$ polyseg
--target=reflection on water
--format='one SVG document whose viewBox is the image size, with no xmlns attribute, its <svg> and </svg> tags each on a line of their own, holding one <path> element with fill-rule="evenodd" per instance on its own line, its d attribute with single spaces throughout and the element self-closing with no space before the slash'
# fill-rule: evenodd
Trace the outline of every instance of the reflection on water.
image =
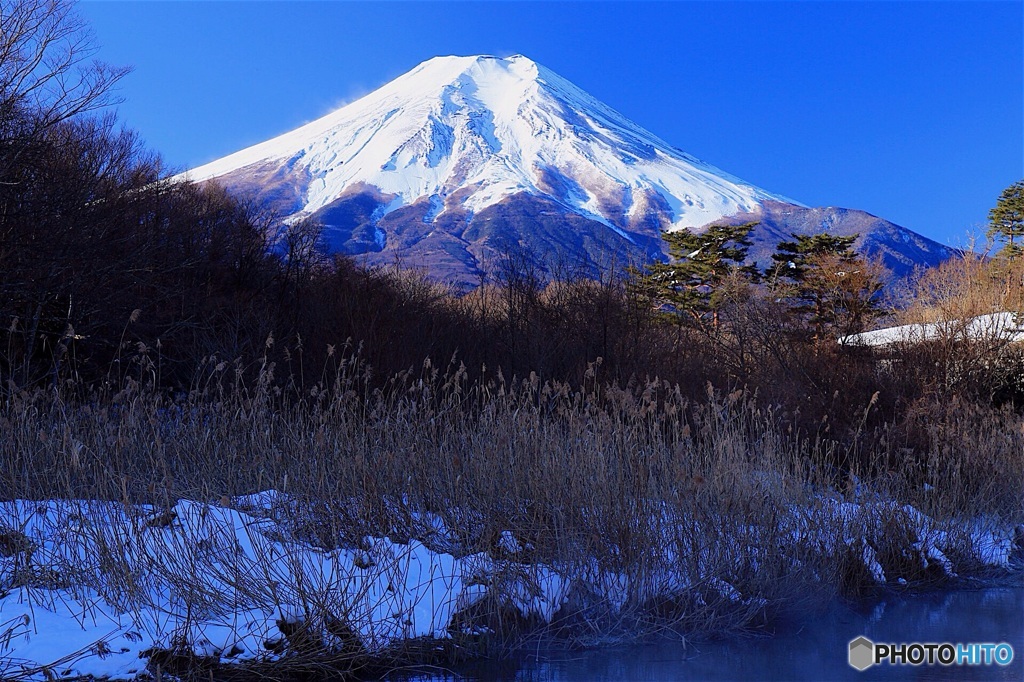
<svg viewBox="0 0 1024 682">
<path fill-rule="evenodd" d="M 869 682 L 876 680 L 1024 680 L 1024 588 L 993 588 L 886 600 L 867 610 L 856 610 L 837 603 L 802 627 L 794 626 L 771 637 L 688 644 L 663 643 L 580 652 L 551 653 L 510 662 L 489 662 L 460 668 L 457 672 L 423 675 L 414 679 L 433 682 L 453 680 L 539 682 L 710 680 L 854 680 Z M 861 673 L 847 666 L 848 642 L 862 634 L 876 642 L 1009 642 L 1015 650 L 1014 660 L 1010 666 L 874 666 Z"/>
</svg>

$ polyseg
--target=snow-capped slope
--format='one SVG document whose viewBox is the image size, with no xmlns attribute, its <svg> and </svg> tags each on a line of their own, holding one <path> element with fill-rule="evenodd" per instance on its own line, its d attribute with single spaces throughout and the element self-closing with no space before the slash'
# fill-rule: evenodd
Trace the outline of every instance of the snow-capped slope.
<svg viewBox="0 0 1024 682">
<path fill-rule="evenodd" d="M 591 269 L 605 261 L 658 257 L 662 252 L 662 231 L 698 227 L 737 215 L 760 215 L 767 203 L 803 209 L 798 203 L 754 186 L 678 150 L 551 71 L 522 56 L 506 57 L 435 57 L 366 96 L 296 130 L 192 170 L 184 176 L 196 181 L 216 178 L 231 190 L 254 193 L 289 221 L 313 215 L 324 225 L 326 242 L 334 250 L 360 254 L 374 263 L 400 257 L 408 264 L 426 266 L 435 276 L 468 282 L 510 248 L 526 248 L 546 259 L 577 262 Z"/>
<path fill-rule="evenodd" d="M 624 204 L 629 215 L 644 208 L 643 191 L 655 191 L 673 208 L 672 227 L 699 227 L 728 214 L 754 209 L 761 199 L 785 199 L 752 186 L 676 150 L 551 71 L 520 55 L 506 59 L 490 57 L 439 57 L 430 60 L 365 97 L 303 127 L 193 170 L 189 175 L 195 181 L 228 175 L 245 167 L 275 161 L 294 170 L 303 169 L 309 176 L 302 212 L 312 213 L 332 202 L 348 188 L 363 182 L 393 196 L 385 212 L 425 197 L 442 198 L 464 186 L 477 186 L 461 202 L 469 211 L 478 212 L 515 193 L 550 194 L 550 173 L 576 181 L 563 198 L 571 207 L 598 220 L 614 222 L 601 205 L 613 196 Z"/>
</svg>

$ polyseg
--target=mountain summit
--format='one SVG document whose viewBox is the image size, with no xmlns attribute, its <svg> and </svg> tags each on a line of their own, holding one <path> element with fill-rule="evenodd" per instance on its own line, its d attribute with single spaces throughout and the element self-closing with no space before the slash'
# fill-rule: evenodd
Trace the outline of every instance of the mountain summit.
<svg viewBox="0 0 1024 682">
<path fill-rule="evenodd" d="M 754 256 L 763 259 L 775 243 L 794 232 L 862 233 L 862 249 L 879 254 L 897 271 L 948 257 L 948 248 L 857 210 L 811 209 L 738 179 L 675 148 L 538 63 L 519 55 L 507 58 L 485 56 L 433 58 L 360 99 L 298 129 L 187 172 L 191 180 L 217 179 L 231 191 L 253 193 L 288 220 L 311 216 L 321 221 L 329 249 L 359 255 L 373 264 L 395 261 L 427 268 L 434 277 L 471 285 L 510 252 L 529 251 L 550 268 L 556 265 L 592 270 L 619 262 L 662 256 L 662 231 L 686 228 L 697 230 L 715 221 L 764 220 L 755 234 Z"/>
</svg>

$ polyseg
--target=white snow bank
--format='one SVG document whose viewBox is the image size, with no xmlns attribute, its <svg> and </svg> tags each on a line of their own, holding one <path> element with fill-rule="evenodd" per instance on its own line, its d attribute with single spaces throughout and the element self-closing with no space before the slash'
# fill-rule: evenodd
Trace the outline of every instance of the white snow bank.
<svg viewBox="0 0 1024 682">
<path fill-rule="evenodd" d="M 838 342 L 845 345 L 879 347 L 902 344 L 911 344 L 942 339 L 980 341 L 985 340 L 994 340 L 1007 343 L 1024 341 L 1024 327 L 1018 323 L 1016 313 L 1006 312 L 1000 312 L 980 316 L 965 320 L 952 320 L 923 324 L 916 324 L 891 327 L 841 337 Z"/>
<path fill-rule="evenodd" d="M 141 653 L 154 646 L 184 645 L 195 654 L 244 660 L 270 656 L 267 645 L 284 639 L 277 622 L 304 622 L 310 613 L 329 614 L 346 624 L 370 652 L 406 639 L 426 636 L 445 637 L 455 611 L 487 592 L 478 585 L 468 590 L 470 577 L 494 573 L 500 566 L 481 554 L 462 557 L 432 551 L 415 539 L 402 544 L 385 538 L 366 537 L 360 548 L 324 550 L 292 539 L 284 526 L 263 513 L 282 501 L 281 495 L 269 492 L 234 500 L 233 508 L 183 501 L 168 510 L 83 501 L 11 502 L 0 504 L 0 527 L 25 549 L 0 558 L 0 677 L 46 678 L 48 674 L 130 678 L 146 668 Z M 523 575 L 513 599 L 520 611 L 549 620 L 560 603 L 564 584 L 551 569 L 542 568 Z"/>
<path fill-rule="evenodd" d="M 629 575 L 600 569 L 595 561 L 583 566 L 554 566 L 527 562 L 532 547 L 507 530 L 498 536 L 494 553 L 458 556 L 436 550 L 416 540 L 401 542 L 379 537 L 363 537 L 357 547 L 326 549 L 298 540 L 287 522 L 298 506 L 283 495 L 271 491 L 234 499 L 228 507 L 180 500 L 173 508 L 129 507 L 113 502 L 20 500 L 0 503 L 0 677 L 40 680 L 79 675 L 131 680 L 146 669 L 145 652 L 152 647 L 174 648 L 223 661 L 275 660 L 287 638 L 280 624 L 307 624 L 320 632 L 326 645 L 345 646 L 350 635 L 369 653 L 417 637 L 447 638 L 461 621 L 455 616 L 489 596 L 526 618 L 551 622 L 571 597 L 616 613 L 653 596 L 675 596 L 697 587 L 715 590 L 731 604 L 759 603 L 759 595 L 745 595 L 733 582 L 715 574 L 714 558 L 686 556 L 687 547 L 667 537 L 639 583 Z M 879 537 L 894 517 L 911 529 L 914 550 L 925 564 L 936 563 L 948 577 L 955 574 L 947 534 L 914 508 L 879 502 L 853 503 L 824 499 L 813 509 L 793 509 L 781 522 L 793 548 L 816 547 L 830 556 L 839 546 Z M 963 531 L 971 540 L 959 552 L 972 551 L 978 563 L 1007 567 L 1014 551 L 1013 529 L 1001 534 L 980 523 Z M 863 562 L 878 583 L 887 581 L 879 550 L 868 542 L 862 546 Z M 706 536 L 755 561 L 766 551 L 714 536 L 719 531 L 708 528 Z M 421 514 L 423 524 L 439 537 L 448 534 L 439 518 Z M 792 551 L 794 567 L 806 552 Z M 839 527 L 840 534 L 824 534 L 819 530 Z"/>
</svg>

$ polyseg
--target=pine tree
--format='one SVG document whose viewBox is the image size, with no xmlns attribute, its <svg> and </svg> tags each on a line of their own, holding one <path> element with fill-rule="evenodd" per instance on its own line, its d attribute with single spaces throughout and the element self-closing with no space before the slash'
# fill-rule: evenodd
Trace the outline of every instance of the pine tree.
<svg viewBox="0 0 1024 682">
<path fill-rule="evenodd" d="M 869 263 L 852 248 L 857 236 L 837 236 L 823 233 L 812 235 L 793 235 L 794 241 L 781 242 L 772 257 L 776 264 L 772 283 L 781 299 L 791 299 L 793 309 L 811 325 L 815 339 L 824 339 L 826 328 L 841 336 L 862 331 L 868 321 L 880 314 L 879 295 L 884 284 L 880 267 Z"/>
<path fill-rule="evenodd" d="M 741 225 L 714 225 L 698 234 L 685 229 L 662 235 L 669 247 L 670 261 L 651 264 L 645 269 L 644 278 L 649 294 L 656 306 L 679 321 L 689 319 L 702 325 L 709 322 L 714 326 L 716 318 L 715 312 L 720 303 L 718 295 L 720 287 L 726 279 L 737 274 L 752 280 L 758 275 L 755 267 L 744 265 L 750 245 L 749 234 L 756 224 L 752 222 Z"/>
<path fill-rule="evenodd" d="M 995 207 L 990 210 L 988 236 L 1005 240 L 1005 244 L 1001 253 L 1009 258 L 1014 258 L 1024 254 L 1024 207 L 1024 180 L 1020 180 L 1006 188 L 1000 196 Z"/>
<path fill-rule="evenodd" d="M 801 235 L 793 234 L 795 241 L 782 242 L 778 244 L 772 258 L 776 263 L 775 271 L 777 275 L 799 282 L 806 278 L 815 258 L 828 254 L 834 255 L 845 261 L 853 262 L 858 256 L 852 247 L 858 235 L 846 236 L 837 236 L 824 233 L 810 235 Z"/>
</svg>

